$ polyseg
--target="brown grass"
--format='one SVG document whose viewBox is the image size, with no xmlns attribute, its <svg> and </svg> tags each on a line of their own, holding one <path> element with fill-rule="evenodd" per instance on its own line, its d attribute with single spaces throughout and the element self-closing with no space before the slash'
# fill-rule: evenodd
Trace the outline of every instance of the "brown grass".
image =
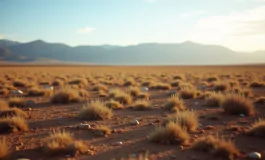
<svg viewBox="0 0 265 160">
<path fill-rule="evenodd" d="M 9 90 L 4 88 L 2 89 L 0 89 L 0 95 L 4 95 L 5 96 L 9 94 Z"/>
<path fill-rule="evenodd" d="M 107 91 L 107 86 L 100 84 L 97 85 L 92 88 L 92 91 L 101 91 L 99 90 Z"/>
<path fill-rule="evenodd" d="M 51 97 L 50 102 L 53 103 L 59 103 L 63 104 L 75 102 L 79 102 L 80 100 L 79 94 L 77 90 L 72 90 L 74 89 L 65 88 L 67 89 L 62 89 L 60 90 Z"/>
<path fill-rule="evenodd" d="M 180 98 L 185 99 L 189 99 L 196 98 L 197 94 L 198 96 L 198 91 L 194 88 L 185 87 L 181 88 L 181 89 L 178 94 Z"/>
<path fill-rule="evenodd" d="M 224 95 L 222 93 L 218 93 L 214 92 L 215 93 L 211 93 L 210 96 L 205 99 L 205 106 L 210 107 L 220 107 L 220 104 L 223 99 L 224 99 Z"/>
<path fill-rule="evenodd" d="M 260 88 L 265 86 L 265 84 L 263 82 L 255 81 L 253 83 L 252 81 L 249 85 L 249 87 L 254 88 Z"/>
<path fill-rule="evenodd" d="M 64 85 L 64 81 L 59 79 L 57 79 L 53 81 L 52 84 L 54 86 L 63 86 Z"/>
<path fill-rule="evenodd" d="M 166 122 L 166 123 L 170 123 L 171 122 L 179 124 L 183 129 L 187 129 L 187 130 L 192 132 L 196 131 L 197 128 L 199 123 L 198 116 L 198 114 L 194 111 L 186 110 L 188 111 L 182 111 L 169 115 L 168 116 Z"/>
<path fill-rule="evenodd" d="M 220 79 L 217 77 L 209 77 L 205 80 L 208 82 L 212 82 L 217 81 Z"/>
<path fill-rule="evenodd" d="M 225 113 L 232 114 L 238 114 L 251 115 L 255 113 L 253 105 L 251 100 L 246 98 L 246 97 L 240 94 L 233 93 L 229 93 L 225 95 L 223 100 L 221 101 L 220 105 L 223 109 Z"/>
<path fill-rule="evenodd" d="M 79 79 L 74 79 L 68 82 L 68 84 L 73 85 L 85 86 L 89 83 L 88 82 L 85 78 L 77 78 Z"/>
<path fill-rule="evenodd" d="M 181 99 L 177 96 L 171 96 L 171 99 L 170 97 L 164 105 L 164 107 L 166 110 L 175 111 L 182 111 L 186 109 L 186 108 L 183 103 L 183 100 Z"/>
<path fill-rule="evenodd" d="M 0 119 L 0 133 L 7 133 L 20 131 L 24 131 L 28 130 L 28 126 L 24 118 L 20 117 L 7 117 L 9 118 Z"/>
<path fill-rule="evenodd" d="M 260 97 L 255 100 L 255 104 L 265 104 L 265 97 Z"/>
<path fill-rule="evenodd" d="M 168 123 L 165 127 L 160 127 L 156 128 L 154 132 L 152 132 L 150 136 L 148 138 L 149 141 L 157 143 L 166 144 L 182 144 L 186 143 L 189 139 L 190 138 L 188 133 L 184 130 L 183 130 L 179 124 L 171 122 L 172 123 Z"/>
<path fill-rule="evenodd" d="M 35 88 L 31 88 L 28 92 L 28 96 L 51 96 L 53 92 L 53 90 L 43 89 L 38 88 L 34 87 Z"/>
<path fill-rule="evenodd" d="M 257 122 L 253 123 L 249 131 L 246 132 L 248 136 L 249 135 L 259 137 L 265 137 L 265 120 L 263 119 L 259 119 Z"/>
<path fill-rule="evenodd" d="M 150 94 L 147 92 L 140 92 L 137 97 L 137 98 L 142 99 L 149 99 L 150 98 Z"/>
<path fill-rule="evenodd" d="M 8 101 L 10 107 L 15 107 L 22 108 L 27 107 L 27 103 L 25 99 L 18 97 L 12 97 L 14 98 L 10 98 Z"/>
<path fill-rule="evenodd" d="M 9 105 L 7 101 L 3 100 L 0 99 L 0 110 L 7 109 L 9 109 Z"/>
<path fill-rule="evenodd" d="M 0 141 L 0 160 L 6 160 L 9 154 L 9 147 L 7 143 L 5 138 L 1 140 Z"/>
<path fill-rule="evenodd" d="M 99 125 L 98 127 L 97 125 L 93 131 L 93 133 L 97 136 L 106 136 L 111 134 L 111 129 L 107 126 Z"/>
<path fill-rule="evenodd" d="M 82 108 L 77 116 L 79 118 L 85 120 L 99 120 L 110 119 L 113 115 L 112 110 L 107 107 L 103 102 L 99 101 L 93 101 L 87 104 L 87 105 L 82 107 Z"/>
<path fill-rule="evenodd" d="M 122 109 L 125 107 L 123 105 L 116 101 L 112 99 L 106 102 L 106 106 L 111 109 L 116 110 Z"/>
<path fill-rule="evenodd" d="M 182 82 L 183 84 L 183 81 L 179 80 L 174 80 L 176 81 L 172 81 L 171 84 L 172 87 L 179 87 Z"/>
<path fill-rule="evenodd" d="M 158 82 L 160 83 L 155 83 L 150 86 L 151 89 L 164 90 L 170 90 L 172 88 L 170 84 L 164 83 Z"/>
<path fill-rule="evenodd" d="M 16 87 L 25 87 L 29 85 L 29 82 L 27 82 L 23 80 L 16 80 L 13 82 L 13 86 Z"/>
<path fill-rule="evenodd" d="M 130 107 L 136 110 L 150 110 L 152 107 L 150 102 L 146 100 L 138 100 L 134 102 Z"/>
<path fill-rule="evenodd" d="M 217 92 L 222 91 L 224 91 L 228 89 L 229 87 L 229 85 L 227 83 L 223 82 L 216 82 L 214 85 L 214 86 L 213 90 Z"/>
<path fill-rule="evenodd" d="M 141 92 L 142 91 L 138 88 L 140 87 L 135 87 L 131 86 L 129 89 L 130 95 L 133 97 L 137 97 Z"/>
<path fill-rule="evenodd" d="M 130 94 L 123 91 L 118 91 L 120 92 L 117 92 L 113 98 L 116 102 L 117 101 L 122 104 L 130 104 L 132 102 L 132 98 Z"/>
<path fill-rule="evenodd" d="M 124 83 L 123 85 L 126 86 L 131 86 L 135 85 L 135 80 L 133 79 L 127 79 Z"/>
<path fill-rule="evenodd" d="M 26 113 L 20 109 L 18 108 L 13 108 L 11 109 L 1 109 L 0 112 L 0 118 L 14 117 L 18 116 L 21 117 L 26 118 L 28 117 L 27 113 Z"/>
<path fill-rule="evenodd" d="M 51 137 L 46 138 L 43 145 L 43 151 L 46 155 L 50 156 L 63 155 L 68 154 L 73 155 L 86 153 L 88 149 L 86 145 L 85 145 L 80 141 L 75 141 L 72 137 L 70 133 L 66 132 L 62 131 L 64 132 L 54 132 L 54 133 L 49 136 Z"/>
</svg>

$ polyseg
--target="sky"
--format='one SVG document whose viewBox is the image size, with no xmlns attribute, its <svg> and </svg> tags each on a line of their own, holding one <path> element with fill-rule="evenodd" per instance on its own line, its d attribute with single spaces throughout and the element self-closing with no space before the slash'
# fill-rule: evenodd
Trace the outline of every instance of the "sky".
<svg viewBox="0 0 265 160">
<path fill-rule="evenodd" d="M 265 50 L 265 0 L 0 0 L 0 39 L 6 39 L 25 42 L 33 41 L 39 39 L 49 42 L 58 42 L 67 44 L 71 46 L 84 45 L 101 45 L 105 44 L 116 45 L 133 45 L 141 43 L 180 43 L 188 40 L 204 44 L 208 44 L 221 45 L 237 51 L 248 51 Z"/>
</svg>

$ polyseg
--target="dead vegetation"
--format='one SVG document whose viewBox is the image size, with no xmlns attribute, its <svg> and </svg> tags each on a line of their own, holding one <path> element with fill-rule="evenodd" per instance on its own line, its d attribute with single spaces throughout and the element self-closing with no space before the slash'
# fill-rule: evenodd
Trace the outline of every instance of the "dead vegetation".
<svg viewBox="0 0 265 160">
<path fill-rule="evenodd" d="M 63 104 L 75 102 L 79 102 L 80 100 L 79 94 L 77 90 L 72 89 L 68 89 L 68 88 L 66 89 L 62 89 L 57 92 L 51 97 L 50 102 L 52 103 L 56 103 L 54 104 L 59 103 L 59 104 L 61 103 Z"/>
</svg>

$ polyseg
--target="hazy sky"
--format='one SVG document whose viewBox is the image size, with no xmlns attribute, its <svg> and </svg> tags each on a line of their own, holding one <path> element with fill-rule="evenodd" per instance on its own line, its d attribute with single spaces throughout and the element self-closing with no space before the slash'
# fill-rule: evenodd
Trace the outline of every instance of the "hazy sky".
<svg viewBox="0 0 265 160">
<path fill-rule="evenodd" d="M 206 44 L 214 44 L 223 45 L 235 50 L 244 51 L 251 51 L 265 49 L 265 0 L 0 0 L 0 39 L 9 39 L 24 42 L 40 39 L 50 42 L 61 42 L 73 46 L 86 44 L 93 45 L 105 44 L 126 45 L 148 42 L 169 43 L 181 42 L 189 40 Z"/>
</svg>

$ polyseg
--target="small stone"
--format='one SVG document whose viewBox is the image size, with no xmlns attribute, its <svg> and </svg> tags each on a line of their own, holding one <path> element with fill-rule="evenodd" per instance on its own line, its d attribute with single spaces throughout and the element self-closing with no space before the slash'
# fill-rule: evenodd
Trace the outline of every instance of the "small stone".
<svg viewBox="0 0 265 160">
<path fill-rule="evenodd" d="M 28 111 L 31 111 L 33 109 L 29 108 L 28 107 Z"/>
<path fill-rule="evenodd" d="M 139 125 L 139 121 L 137 120 L 133 120 L 131 123 L 134 125 Z"/>
<path fill-rule="evenodd" d="M 200 103 L 198 102 L 194 102 L 194 105 L 198 105 Z"/>
<path fill-rule="evenodd" d="M 245 115 L 244 114 L 240 114 L 241 117 L 245 117 Z"/>
<path fill-rule="evenodd" d="M 257 152 L 252 152 L 247 156 L 251 159 L 261 159 L 261 154 Z"/>
<path fill-rule="evenodd" d="M 78 128 L 81 129 L 88 129 L 92 127 L 88 124 L 84 124 L 82 123 L 80 124 L 79 124 Z"/>
<path fill-rule="evenodd" d="M 200 127 L 204 126 L 200 123 L 197 125 Z"/>
<path fill-rule="evenodd" d="M 120 142 L 116 142 L 115 145 L 120 146 L 123 144 L 121 141 Z"/>
</svg>

